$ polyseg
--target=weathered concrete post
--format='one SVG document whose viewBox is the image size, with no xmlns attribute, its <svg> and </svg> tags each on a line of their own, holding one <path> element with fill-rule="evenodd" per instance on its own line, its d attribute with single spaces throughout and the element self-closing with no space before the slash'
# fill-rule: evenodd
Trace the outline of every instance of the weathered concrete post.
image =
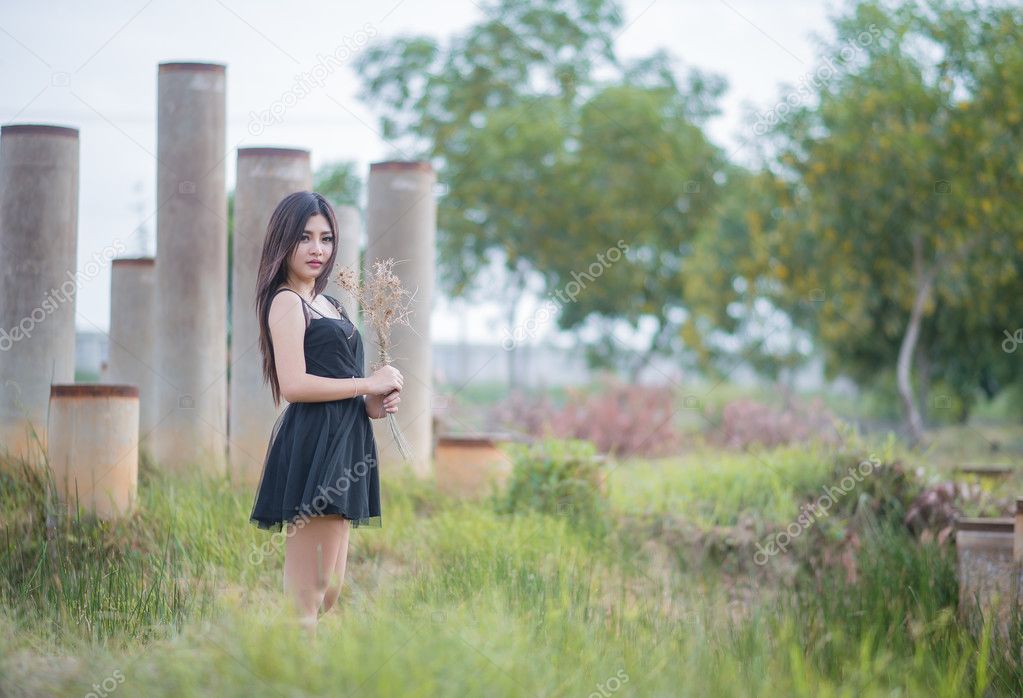
<svg viewBox="0 0 1023 698">
<path fill-rule="evenodd" d="M 79 509 L 103 519 L 112 519 L 130 514 L 136 507 L 137 495 L 139 420 L 139 391 L 136 385 L 78 384 L 51 385 L 50 410 L 50 464 L 58 496 L 72 516 Z"/>
<path fill-rule="evenodd" d="M 158 187 L 155 324 L 155 367 L 161 374 L 157 394 L 157 426 L 150 437 L 153 458 L 164 468 L 177 471 L 196 468 L 208 473 L 225 474 L 227 462 L 227 214 L 225 180 L 225 65 L 202 63 L 161 63 L 158 70 L 158 121 L 157 125 Z"/>
<path fill-rule="evenodd" d="M 1019 601 L 1021 569 L 1013 560 L 1015 519 L 1011 517 L 985 518 L 960 517 L 955 524 L 955 539 L 957 558 L 957 575 L 959 583 L 959 618 L 972 629 L 979 629 L 981 619 L 973 612 L 978 610 L 984 615 L 993 614 L 996 636 L 1007 641 L 1013 608 Z"/>
<path fill-rule="evenodd" d="M 363 266 L 364 273 L 368 274 L 376 260 L 392 257 L 398 262 L 393 269 L 405 287 L 416 293 L 416 300 L 411 319 L 412 328 L 399 326 L 392 329 L 394 365 L 405 377 L 401 407 L 397 414 L 398 421 L 413 451 L 412 471 L 419 477 L 428 477 L 432 471 L 430 456 L 432 448 L 432 365 L 430 324 L 435 268 L 436 205 L 434 194 L 436 174 L 428 162 L 407 162 L 390 161 L 371 164 L 368 187 L 367 232 L 367 248 Z M 374 420 L 373 425 L 380 461 L 387 463 L 401 463 L 401 457 L 394 443 L 386 420 Z M 376 346 L 371 332 L 365 332 L 367 364 L 376 359 Z"/>
<path fill-rule="evenodd" d="M 75 381 L 75 321 L 79 168 L 79 132 L 73 128 L 36 124 L 14 124 L 0 127 L 0 330 L 0 450 L 6 449 L 11 455 L 40 465 L 46 448 L 46 418 L 51 383 Z M 42 443 L 42 449 L 32 436 L 33 429 Z"/>
<path fill-rule="evenodd" d="M 1014 562 L 1017 564 L 1023 564 L 1023 497 L 1017 497 L 1014 522 L 1014 546 L 1013 550 Z"/>
<path fill-rule="evenodd" d="M 148 436 L 157 423 L 154 396 L 161 373 L 154 363 L 154 337 L 155 261 L 152 257 L 114 259 L 112 263 L 109 344 L 107 371 L 102 383 L 136 385 L 139 393 L 140 427 L 140 449 L 148 449 Z"/>
<path fill-rule="evenodd" d="M 269 219 L 278 202 L 292 192 L 310 190 L 312 180 L 309 150 L 251 147 L 238 149 L 233 241 L 230 408 L 230 462 L 232 478 L 247 485 L 258 482 L 272 427 L 277 417 L 286 406 L 283 401 L 279 408 L 274 407 L 269 387 L 263 383 L 255 300 L 258 267 Z"/>
</svg>

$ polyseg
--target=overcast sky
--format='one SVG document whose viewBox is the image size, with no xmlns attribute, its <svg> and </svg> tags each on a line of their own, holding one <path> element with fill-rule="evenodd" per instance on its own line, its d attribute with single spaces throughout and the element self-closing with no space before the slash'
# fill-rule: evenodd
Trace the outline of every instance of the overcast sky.
<svg viewBox="0 0 1023 698">
<path fill-rule="evenodd" d="M 227 177 L 229 189 L 234 187 L 235 148 L 262 145 L 310 148 L 314 169 L 329 160 L 354 159 L 365 177 L 370 163 L 392 155 L 387 144 L 378 136 L 378 118 L 357 100 L 358 78 L 347 65 L 331 73 L 323 86 L 286 111 L 283 120 L 253 137 L 249 127 L 251 114 L 266 109 L 320 60 L 368 26 L 377 32 L 371 42 L 406 33 L 424 33 L 444 38 L 481 18 L 481 8 L 471 0 L 386 0 L 381 3 L 213 0 L 155 0 L 70 2 L 3 0 L 0 16 L 0 122 L 5 123 L 51 123 L 80 129 L 79 269 L 117 239 L 128 245 L 127 257 L 156 251 L 141 244 L 140 225 L 154 238 L 157 64 L 166 61 L 220 62 L 227 64 Z M 786 94 L 781 84 L 798 85 L 817 67 L 815 36 L 827 36 L 835 2 L 792 0 L 768 3 L 751 0 L 630 0 L 624 3 L 627 28 L 616 41 L 622 57 L 646 56 L 657 47 L 667 48 L 680 62 L 681 74 L 689 65 L 722 74 L 730 84 L 723 103 L 724 114 L 710 124 L 710 138 L 742 160 L 741 140 L 753 128 L 745 108 L 768 109 Z M 432 317 L 436 340 L 492 341 L 503 314 L 499 308 L 477 307 L 468 309 L 439 302 Z M 76 324 L 79 330 L 108 330 L 110 275 L 108 266 L 78 289 Z M 523 318 L 535 310 L 524 306 Z"/>
</svg>

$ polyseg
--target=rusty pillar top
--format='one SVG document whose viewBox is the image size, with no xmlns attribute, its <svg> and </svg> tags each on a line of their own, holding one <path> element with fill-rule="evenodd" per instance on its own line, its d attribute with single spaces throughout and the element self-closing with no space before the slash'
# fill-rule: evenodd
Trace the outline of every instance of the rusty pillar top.
<svg viewBox="0 0 1023 698">
<path fill-rule="evenodd" d="M 77 128 L 46 124 L 7 124 L 0 126 L 0 131 L 3 135 L 12 134 L 29 134 L 63 136 L 78 139 L 79 133 Z"/>
<path fill-rule="evenodd" d="M 370 164 L 370 172 L 385 170 L 416 171 L 433 172 L 433 167 L 429 162 L 423 161 L 383 161 Z"/>
<path fill-rule="evenodd" d="M 137 385 L 119 384 L 77 383 L 73 384 L 51 384 L 50 398 L 59 397 L 105 398 L 116 397 L 139 397 L 139 389 Z"/>
<path fill-rule="evenodd" d="M 306 158 L 310 156 L 310 151 L 305 149 L 278 147 L 245 147 L 236 149 L 239 157 L 252 156 L 272 156 L 287 157 Z"/>
<path fill-rule="evenodd" d="M 197 62 L 167 62 L 158 64 L 158 72 L 177 71 L 191 71 L 226 72 L 226 64 Z"/>
<path fill-rule="evenodd" d="M 1013 534 L 1015 521 L 1013 517 L 995 517 L 991 518 L 971 517 L 962 517 L 956 521 L 956 531 L 969 531 Z"/>
</svg>

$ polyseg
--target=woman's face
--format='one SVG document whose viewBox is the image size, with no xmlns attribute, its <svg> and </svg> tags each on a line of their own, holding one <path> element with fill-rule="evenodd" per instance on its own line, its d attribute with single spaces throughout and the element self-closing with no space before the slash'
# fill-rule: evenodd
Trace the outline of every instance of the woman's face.
<svg viewBox="0 0 1023 698">
<path fill-rule="evenodd" d="M 312 283 L 321 274 L 333 252 L 334 238 L 327 220 L 322 214 L 315 214 L 308 219 L 303 235 L 294 250 L 289 261 L 289 272 L 292 277 L 305 283 Z"/>
</svg>

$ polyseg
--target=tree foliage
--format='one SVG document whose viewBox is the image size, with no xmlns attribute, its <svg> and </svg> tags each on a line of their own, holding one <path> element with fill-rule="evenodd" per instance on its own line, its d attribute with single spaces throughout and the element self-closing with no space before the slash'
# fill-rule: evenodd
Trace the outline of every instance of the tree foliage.
<svg viewBox="0 0 1023 698">
<path fill-rule="evenodd" d="M 558 322 L 562 329 L 576 329 L 603 319 L 608 326 L 623 319 L 637 327 L 641 318 L 653 318 L 656 327 L 652 350 L 678 350 L 676 312 L 685 305 L 682 267 L 698 230 L 712 214 L 720 193 L 725 157 L 703 134 L 703 122 L 716 112 L 724 81 L 694 70 L 679 81 L 671 57 L 660 51 L 636 61 L 622 61 L 614 53 L 614 38 L 624 27 L 617 3 L 575 0 L 535 3 L 505 0 L 484 6 L 485 19 L 443 45 L 428 37 L 399 37 L 362 54 L 357 66 L 364 79 L 364 97 L 381 111 L 382 129 L 400 151 L 431 159 L 446 190 L 439 203 L 438 262 L 443 287 L 457 297 L 488 286 L 483 273 L 496 258 L 502 262 L 508 280 L 501 298 L 514 308 L 527 281 L 538 279 L 544 295 L 552 297 L 584 279 L 584 289 L 559 307 Z M 598 278 L 585 276 L 603 252 L 628 247 L 624 259 L 604 267 Z M 593 348 L 592 355 L 605 361 L 622 348 L 607 331 Z"/>
<path fill-rule="evenodd" d="M 790 306 L 818 294 L 817 312 L 803 320 L 826 350 L 832 371 L 845 370 L 863 381 L 884 366 L 896 366 L 908 424 L 919 438 L 918 406 L 909 380 L 914 354 L 924 353 L 930 375 L 942 376 L 965 392 L 985 381 L 1010 379 L 1008 367 L 997 353 L 1005 323 L 1018 316 L 1023 222 L 1017 214 L 1023 180 L 1020 84 L 1023 80 L 1020 8 L 973 5 L 933 0 L 926 3 L 861 2 L 836 22 L 838 37 L 828 56 L 838 70 L 818 89 L 814 103 L 795 110 L 775 127 L 783 218 L 772 235 L 775 277 L 783 282 Z"/>
</svg>

